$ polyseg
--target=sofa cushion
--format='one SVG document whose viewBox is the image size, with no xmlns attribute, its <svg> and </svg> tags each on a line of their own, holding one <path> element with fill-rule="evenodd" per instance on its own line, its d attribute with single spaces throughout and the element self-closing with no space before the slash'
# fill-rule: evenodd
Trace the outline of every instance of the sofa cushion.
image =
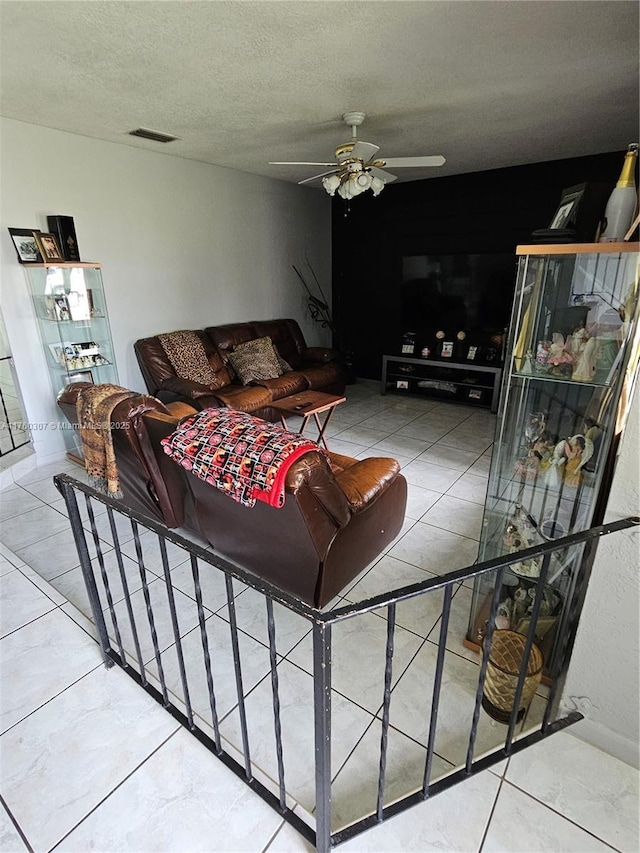
<svg viewBox="0 0 640 853">
<path fill-rule="evenodd" d="M 304 376 L 299 372 L 290 370 L 278 377 L 272 379 L 262 380 L 257 380 L 257 384 L 269 390 L 273 401 L 304 391 L 308 390 L 308 384 Z"/>
<path fill-rule="evenodd" d="M 234 348 L 233 352 L 229 353 L 229 359 L 241 383 L 245 385 L 257 380 L 267 380 L 277 378 L 282 372 L 270 337 L 262 337 L 242 344 Z"/>
<path fill-rule="evenodd" d="M 216 399 L 225 406 L 244 412 L 253 413 L 269 405 L 271 401 L 271 395 L 268 389 L 257 386 L 244 386 L 232 384 L 214 392 Z"/>
<path fill-rule="evenodd" d="M 295 369 L 304 376 L 307 381 L 310 390 L 316 390 L 325 391 L 328 393 L 343 393 L 342 391 L 336 392 L 327 390 L 328 388 L 339 387 L 344 388 L 343 372 L 341 366 L 338 362 L 331 362 L 324 364 L 302 364 Z"/>
</svg>

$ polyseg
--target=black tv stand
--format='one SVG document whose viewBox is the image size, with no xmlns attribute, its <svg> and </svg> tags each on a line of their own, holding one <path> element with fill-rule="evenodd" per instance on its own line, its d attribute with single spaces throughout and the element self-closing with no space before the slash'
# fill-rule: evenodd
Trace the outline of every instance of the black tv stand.
<svg viewBox="0 0 640 853">
<path fill-rule="evenodd" d="M 446 401 L 457 402 L 489 408 L 492 413 L 497 413 L 500 390 L 502 367 L 470 362 L 456 362 L 445 359 L 427 359 L 402 356 L 384 355 L 382 367 L 381 394 L 389 392 L 431 397 Z"/>
</svg>

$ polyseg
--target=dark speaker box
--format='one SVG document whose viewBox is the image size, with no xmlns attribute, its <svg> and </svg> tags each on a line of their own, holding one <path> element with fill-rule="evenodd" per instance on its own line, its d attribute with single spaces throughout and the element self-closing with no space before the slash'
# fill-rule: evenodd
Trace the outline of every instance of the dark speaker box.
<svg viewBox="0 0 640 853">
<path fill-rule="evenodd" d="M 80 256 L 75 229 L 73 218 L 69 216 L 56 215 L 47 217 L 47 221 L 49 230 L 56 238 L 63 256 L 66 261 L 75 262 L 80 262 Z"/>
</svg>

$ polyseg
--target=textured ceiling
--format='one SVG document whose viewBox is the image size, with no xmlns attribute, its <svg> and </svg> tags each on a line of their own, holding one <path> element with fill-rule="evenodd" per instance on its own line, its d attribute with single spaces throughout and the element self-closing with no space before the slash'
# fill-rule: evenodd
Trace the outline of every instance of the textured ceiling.
<svg viewBox="0 0 640 853">
<path fill-rule="evenodd" d="M 378 144 L 384 157 L 443 154 L 448 163 L 440 169 L 398 170 L 403 181 L 623 149 L 638 137 L 638 3 L 589 0 L 486 2 L 482 0 L 362 2 L 351 0 L 329 2 L 200 0 L 196 2 L 95 0 L 3 0 L 1 4 L 1 114 L 18 120 L 295 182 L 323 169 L 267 165 L 269 160 L 332 160 L 334 147 L 350 137 L 340 115 L 350 109 L 368 113 L 359 138 Z M 163 131 L 181 138 L 165 146 L 125 135 L 137 126 Z"/>
</svg>

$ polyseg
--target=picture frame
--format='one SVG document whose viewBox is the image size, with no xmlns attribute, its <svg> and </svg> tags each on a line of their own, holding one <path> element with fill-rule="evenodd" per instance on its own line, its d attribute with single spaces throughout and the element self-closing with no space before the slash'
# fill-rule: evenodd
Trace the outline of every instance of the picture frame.
<svg viewBox="0 0 640 853">
<path fill-rule="evenodd" d="M 450 342 L 444 341 L 442 345 L 441 356 L 443 358 L 452 358 L 453 354 L 453 343 L 451 340 Z"/>
<path fill-rule="evenodd" d="M 69 303 L 66 294 L 54 294 L 53 299 L 53 306 L 55 318 L 58 322 L 71 321 L 71 313 Z"/>
<path fill-rule="evenodd" d="M 37 231 L 33 232 L 41 257 L 45 263 L 49 263 L 57 261 L 64 262 L 64 258 L 58 245 L 55 235 L 48 233 Z"/>
<path fill-rule="evenodd" d="M 477 346 L 470 346 L 467 353 L 467 360 L 471 361 L 475 360 L 477 356 L 478 348 Z"/>
<path fill-rule="evenodd" d="M 38 231 L 33 229 L 11 228 L 10 226 L 8 229 L 17 254 L 18 259 L 21 264 L 36 263 L 42 263 L 42 257 L 35 236 Z"/>
<path fill-rule="evenodd" d="M 409 385 L 408 381 L 404 380 L 397 380 L 396 383 L 396 388 L 402 390 L 408 390 L 409 386 Z"/>
<path fill-rule="evenodd" d="M 585 185 L 578 185 L 563 190 L 560 202 L 549 226 L 550 230 L 566 229 L 575 223 L 576 213 L 585 191 Z"/>
<path fill-rule="evenodd" d="M 69 383 L 86 382 L 91 384 L 95 384 L 93 376 L 91 370 L 85 370 L 73 373 L 68 375 L 67 379 Z"/>
</svg>

